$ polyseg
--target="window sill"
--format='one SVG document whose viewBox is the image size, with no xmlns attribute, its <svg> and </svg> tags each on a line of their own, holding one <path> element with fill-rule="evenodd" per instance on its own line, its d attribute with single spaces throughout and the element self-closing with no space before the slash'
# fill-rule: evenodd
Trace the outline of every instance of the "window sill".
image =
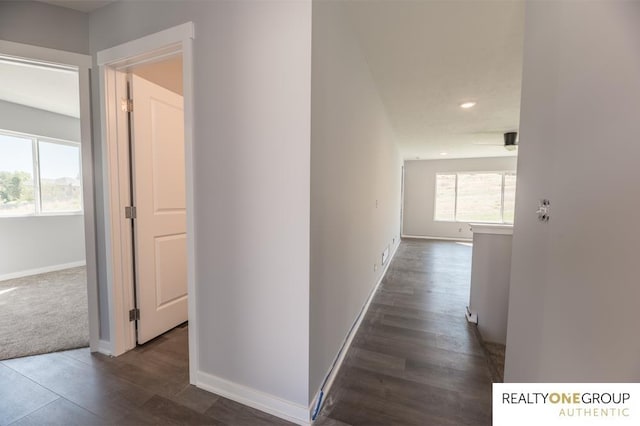
<svg viewBox="0 0 640 426">
<path fill-rule="evenodd" d="M 463 224 L 467 224 L 486 225 L 493 226 L 491 225 L 504 226 L 513 226 L 513 223 L 503 222 L 483 222 L 473 221 L 475 222 L 467 221 L 445 220 L 441 220 L 433 219 L 433 222 L 442 223 Z"/>
<path fill-rule="evenodd" d="M 46 217 L 69 216 L 83 216 L 85 212 L 81 211 L 79 212 L 62 212 L 50 213 L 28 214 L 21 215 L 1 216 L 0 214 L 0 220 L 5 219 L 14 219 L 31 218 Z"/>
</svg>

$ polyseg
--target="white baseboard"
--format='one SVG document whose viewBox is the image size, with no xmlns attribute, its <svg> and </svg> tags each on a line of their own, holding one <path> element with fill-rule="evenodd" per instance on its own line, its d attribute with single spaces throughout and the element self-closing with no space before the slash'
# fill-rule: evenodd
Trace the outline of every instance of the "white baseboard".
<svg viewBox="0 0 640 426">
<path fill-rule="evenodd" d="M 456 241 L 461 242 L 471 242 L 474 240 L 467 238 L 456 238 L 446 237 L 428 236 L 408 235 L 404 234 L 400 236 L 402 237 L 400 238 L 420 239 L 433 240 Z"/>
<path fill-rule="evenodd" d="M 478 314 L 471 311 L 469 307 L 470 306 L 467 306 L 465 311 L 465 315 L 467 320 L 469 323 L 478 324 Z"/>
<path fill-rule="evenodd" d="M 340 369 L 353 340 L 360 326 L 379 287 L 386 274 L 386 273 L 394 258 L 400 243 L 395 246 L 393 253 L 390 256 L 382 273 L 379 279 L 371 291 L 352 327 L 345 338 L 345 339 L 337 354 L 333 364 L 324 379 L 323 384 L 315 395 L 309 408 L 310 418 L 315 413 L 316 409 L 321 410 L 325 397 L 328 393 Z M 321 393 L 323 396 L 323 400 L 319 401 Z M 319 402 L 320 406 L 318 407 Z"/>
<path fill-rule="evenodd" d="M 197 370 L 195 386 L 232 400 L 278 417 L 297 424 L 306 426 L 311 424 L 307 407 L 249 387 Z"/>
<path fill-rule="evenodd" d="M 60 264 L 26 270 L 0 275 L 0 281 L 18 278 L 62 270 L 76 267 L 85 266 L 86 262 L 85 259 L 81 261 L 71 262 L 70 263 Z"/>
<path fill-rule="evenodd" d="M 100 340 L 99 339 L 98 344 L 97 352 L 108 356 L 112 356 L 113 352 L 112 351 L 112 346 L 110 341 Z"/>
</svg>

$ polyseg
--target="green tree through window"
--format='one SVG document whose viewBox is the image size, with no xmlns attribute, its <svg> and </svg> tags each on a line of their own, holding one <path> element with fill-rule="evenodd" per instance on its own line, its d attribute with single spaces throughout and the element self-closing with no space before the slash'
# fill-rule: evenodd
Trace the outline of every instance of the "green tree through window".
<svg viewBox="0 0 640 426">
<path fill-rule="evenodd" d="M 71 142 L 50 140 L 24 134 L 19 134 L 0 131 L 0 217 L 40 214 L 73 213 L 82 211 L 82 198 L 80 144 Z"/>
</svg>

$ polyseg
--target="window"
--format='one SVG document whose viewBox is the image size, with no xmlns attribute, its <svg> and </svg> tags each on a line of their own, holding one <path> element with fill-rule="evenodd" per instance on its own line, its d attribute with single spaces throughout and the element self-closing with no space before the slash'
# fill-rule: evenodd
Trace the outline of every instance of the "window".
<svg viewBox="0 0 640 426">
<path fill-rule="evenodd" d="M 513 223 L 514 219 L 515 204 L 516 182 L 516 175 L 513 173 L 504 173 L 503 210 L 503 221 L 506 223 Z"/>
<path fill-rule="evenodd" d="M 436 175 L 436 192 L 435 215 L 434 219 L 438 221 L 452 221 L 455 219 L 456 203 L 456 174 L 450 174 L 448 175 Z"/>
<path fill-rule="evenodd" d="M 439 221 L 513 223 L 515 202 L 516 174 L 511 172 L 477 172 L 473 173 L 450 173 L 436 174 L 436 182 L 434 220 Z"/>
<path fill-rule="evenodd" d="M 48 214 L 82 213 L 81 159 L 79 143 L 53 140 L 22 134 L 0 131 L 0 217 Z"/>
<path fill-rule="evenodd" d="M 0 134 L 0 212 L 1 216 L 31 214 L 35 212 L 32 143 L 31 139 Z"/>
</svg>

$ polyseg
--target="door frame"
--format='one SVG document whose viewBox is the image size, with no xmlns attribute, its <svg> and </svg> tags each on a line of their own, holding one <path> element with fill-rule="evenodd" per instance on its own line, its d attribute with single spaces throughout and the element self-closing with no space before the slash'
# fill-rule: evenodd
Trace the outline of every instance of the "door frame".
<svg viewBox="0 0 640 426">
<path fill-rule="evenodd" d="M 129 310 L 134 308 L 132 240 L 130 220 L 124 217 L 124 207 L 129 205 L 130 193 L 128 130 L 126 113 L 122 111 L 120 100 L 126 95 L 123 91 L 126 83 L 126 69 L 134 65 L 153 62 L 182 53 L 183 65 L 183 80 L 186 188 L 187 254 L 188 315 L 189 327 L 189 361 L 190 381 L 194 384 L 198 363 L 197 335 L 194 209 L 193 124 L 194 120 L 193 87 L 193 50 L 194 26 L 192 22 L 188 22 L 96 53 L 99 69 L 100 105 L 104 182 L 106 258 L 108 307 L 111 355 L 117 356 L 135 347 L 135 323 L 129 321 Z"/>
<path fill-rule="evenodd" d="M 91 125 L 90 84 L 91 56 L 78 53 L 13 42 L 0 39 L 0 56 L 31 60 L 43 63 L 68 66 L 77 69 L 79 81 L 81 164 L 82 173 L 84 230 L 87 285 L 88 313 L 90 348 L 92 352 L 103 350 L 104 342 L 100 341 L 99 307 L 98 294 L 96 232 L 92 134 Z"/>
</svg>

